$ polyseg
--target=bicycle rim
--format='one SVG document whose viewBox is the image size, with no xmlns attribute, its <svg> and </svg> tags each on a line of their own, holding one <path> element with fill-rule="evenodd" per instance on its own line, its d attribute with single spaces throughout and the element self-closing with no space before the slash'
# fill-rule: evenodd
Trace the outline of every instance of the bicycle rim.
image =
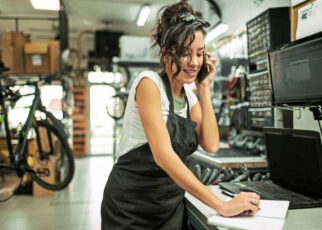
<svg viewBox="0 0 322 230">
<path fill-rule="evenodd" d="M 37 121 L 36 126 L 33 126 L 31 133 L 27 134 L 33 136 L 35 149 L 34 154 L 27 157 L 27 163 L 32 167 L 35 172 L 31 174 L 32 179 L 37 182 L 41 186 L 50 190 L 59 190 L 63 189 L 68 186 L 72 179 L 73 178 L 75 165 L 74 164 L 74 158 L 71 150 L 66 140 L 62 138 L 56 128 L 50 124 L 44 121 Z"/>
<path fill-rule="evenodd" d="M 115 119 L 119 119 L 123 117 L 125 112 L 126 102 L 125 103 L 125 98 L 118 95 L 115 95 L 108 99 L 107 103 L 106 110 L 109 116 Z"/>
<path fill-rule="evenodd" d="M 127 67 L 122 65 L 120 65 L 118 66 L 118 70 L 115 74 L 115 84 L 114 88 L 119 89 L 124 88 L 122 87 L 126 88 L 129 82 L 130 78 L 130 73 Z"/>
</svg>

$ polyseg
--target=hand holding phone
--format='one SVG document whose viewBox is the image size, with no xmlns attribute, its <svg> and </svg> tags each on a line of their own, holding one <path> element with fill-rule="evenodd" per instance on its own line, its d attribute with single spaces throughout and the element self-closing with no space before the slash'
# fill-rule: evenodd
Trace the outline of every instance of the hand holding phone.
<svg viewBox="0 0 322 230">
<path fill-rule="evenodd" d="M 203 81 L 204 79 L 209 73 L 210 72 L 209 67 L 206 61 L 207 61 L 207 56 L 205 50 L 203 53 L 203 62 L 200 70 L 197 76 L 197 79 L 199 83 Z"/>
</svg>

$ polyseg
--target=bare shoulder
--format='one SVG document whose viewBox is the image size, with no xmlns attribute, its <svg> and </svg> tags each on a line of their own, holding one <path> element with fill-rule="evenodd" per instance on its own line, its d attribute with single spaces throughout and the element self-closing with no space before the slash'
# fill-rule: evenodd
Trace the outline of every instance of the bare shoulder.
<svg viewBox="0 0 322 230">
<path fill-rule="evenodd" d="M 143 77 L 138 84 L 136 88 L 136 92 L 135 99 L 137 100 L 138 98 L 147 99 L 155 99 L 159 98 L 160 100 L 160 92 L 158 87 L 154 81 L 148 77 Z"/>
</svg>

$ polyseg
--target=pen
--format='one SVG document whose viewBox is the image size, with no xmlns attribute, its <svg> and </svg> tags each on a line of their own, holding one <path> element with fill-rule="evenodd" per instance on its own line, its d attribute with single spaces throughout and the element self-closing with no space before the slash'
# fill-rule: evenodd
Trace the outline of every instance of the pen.
<svg viewBox="0 0 322 230">
<path fill-rule="evenodd" d="M 221 191 L 222 194 L 227 196 L 233 198 L 237 195 L 235 194 L 233 194 L 228 192 L 224 190 Z M 249 211 L 245 211 L 244 214 L 248 215 L 249 213 Z M 258 212 L 260 209 L 260 207 L 258 207 Z"/>
<path fill-rule="evenodd" d="M 229 197 L 234 198 L 235 196 L 235 194 L 230 193 L 224 190 L 220 191 L 223 192 L 221 193 Z"/>
</svg>

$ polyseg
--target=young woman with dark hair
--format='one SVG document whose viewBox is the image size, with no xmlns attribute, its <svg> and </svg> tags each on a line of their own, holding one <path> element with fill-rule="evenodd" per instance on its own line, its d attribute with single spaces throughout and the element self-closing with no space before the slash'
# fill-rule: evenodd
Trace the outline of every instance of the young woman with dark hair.
<svg viewBox="0 0 322 230">
<path fill-rule="evenodd" d="M 183 162 L 186 157 L 197 149 L 198 143 L 208 152 L 215 153 L 219 147 L 219 136 L 217 124 L 211 100 L 210 85 L 215 75 L 215 69 L 216 59 L 206 52 L 204 40 L 205 32 L 203 27 L 208 27 L 209 23 L 197 17 L 189 4 L 184 1 L 162 8 L 153 33 L 154 45 L 160 47 L 160 61 L 162 68 L 161 73 L 146 71 L 142 72 L 134 81 L 129 94 L 129 98 L 123 122 L 123 129 L 119 149 L 120 158 L 113 168 L 105 188 L 101 209 L 102 221 L 102 229 L 106 230 L 123 229 L 185 229 L 184 220 L 184 191 L 188 192 L 224 216 L 233 216 L 248 210 L 252 216 L 257 210 L 260 202 L 258 194 L 252 193 L 241 193 L 228 202 L 220 200 L 205 186 L 199 181 Z M 196 79 L 204 58 L 204 52 L 208 57 L 207 63 L 210 73 L 200 83 Z M 198 98 L 192 91 L 188 84 L 195 82 L 198 92 Z"/>
</svg>

